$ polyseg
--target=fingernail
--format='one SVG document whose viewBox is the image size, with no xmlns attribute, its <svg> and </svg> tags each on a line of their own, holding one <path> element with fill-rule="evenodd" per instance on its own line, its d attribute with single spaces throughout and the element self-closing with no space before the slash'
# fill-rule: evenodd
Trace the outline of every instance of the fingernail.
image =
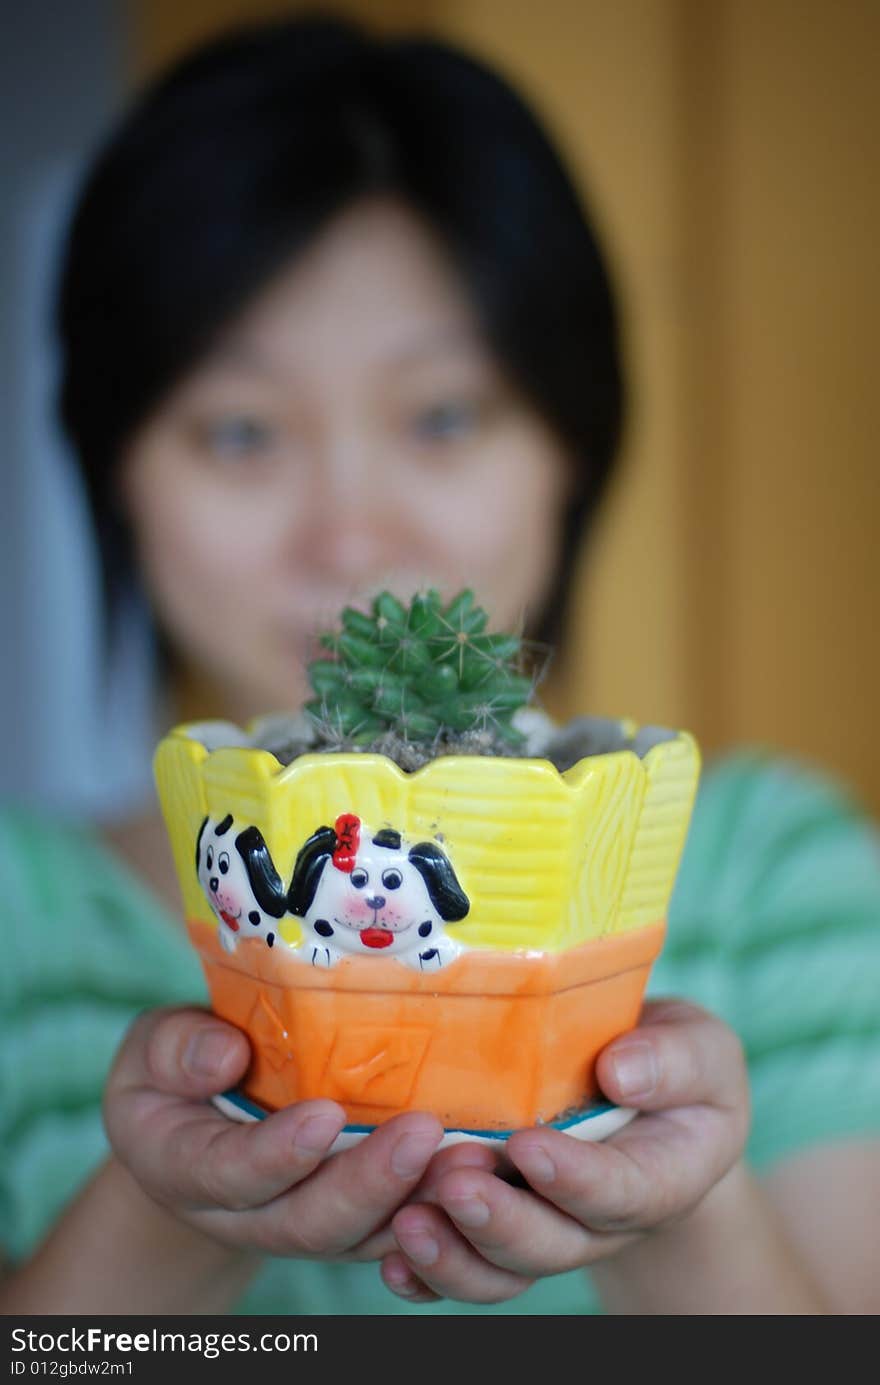
<svg viewBox="0 0 880 1385">
<path fill-rule="evenodd" d="M 396 1293 L 403 1296 L 411 1296 L 418 1292 L 420 1286 L 408 1268 L 402 1263 L 394 1263 L 387 1266 L 385 1272 L 386 1284 Z"/>
<path fill-rule="evenodd" d="M 438 1260 L 440 1252 L 438 1243 L 428 1231 L 420 1228 L 413 1228 L 396 1233 L 398 1242 L 409 1259 L 421 1265 L 432 1265 Z"/>
<path fill-rule="evenodd" d="M 394 1173 L 401 1177 L 412 1177 L 422 1172 L 430 1156 L 440 1141 L 435 1135 L 422 1132 L 404 1134 L 393 1147 L 391 1155 L 391 1165 Z"/>
<path fill-rule="evenodd" d="M 550 1183 L 556 1178 L 557 1170 L 554 1162 L 543 1147 L 535 1145 L 521 1145 L 517 1148 L 516 1157 L 517 1165 L 530 1183 Z"/>
<path fill-rule="evenodd" d="M 648 1097 L 655 1090 L 658 1075 L 656 1058 L 652 1045 L 643 1041 L 628 1044 L 613 1051 L 611 1057 L 615 1080 L 622 1095 L 629 1099 Z"/>
<path fill-rule="evenodd" d="M 185 1050 L 182 1061 L 184 1069 L 193 1076 L 206 1077 L 216 1075 L 222 1067 L 229 1052 L 230 1044 L 229 1036 L 222 1030 L 215 1028 L 207 1028 L 200 1031 L 191 1039 Z"/>
<path fill-rule="evenodd" d="M 333 1114 L 319 1114 L 306 1119 L 294 1132 L 293 1141 L 296 1150 L 306 1154 L 319 1154 L 325 1151 L 339 1132 L 339 1119 Z"/>
<path fill-rule="evenodd" d="M 488 1204 L 479 1197 L 472 1196 L 464 1198 L 445 1198 L 445 1205 L 452 1216 L 460 1225 L 470 1228 L 477 1228 L 485 1226 L 489 1221 L 491 1213 Z"/>
</svg>

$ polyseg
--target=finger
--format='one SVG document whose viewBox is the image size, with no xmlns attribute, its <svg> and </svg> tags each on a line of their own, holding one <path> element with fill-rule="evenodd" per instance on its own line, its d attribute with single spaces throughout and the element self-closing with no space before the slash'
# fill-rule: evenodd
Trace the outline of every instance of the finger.
<svg viewBox="0 0 880 1385">
<path fill-rule="evenodd" d="M 326 1155 L 346 1120 L 344 1110 L 331 1101 L 319 1100 L 301 1103 L 278 1112 L 259 1122 L 244 1124 L 234 1123 L 209 1108 L 155 1093 L 130 1096 L 127 1117 L 125 1103 L 114 1113 L 123 1130 L 108 1127 L 113 1147 L 143 1185 L 163 1204 L 194 1210 L 220 1207 L 230 1212 L 257 1207 L 273 1201 L 310 1175 Z"/>
<path fill-rule="evenodd" d="M 436 1201 L 436 1188 L 443 1174 L 455 1168 L 475 1167 L 493 1173 L 499 1161 L 497 1153 L 490 1148 L 473 1142 L 463 1142 L 438 1151 L 430 1161 L 423 1177 L 410 1194 L 409 1202 L 425 1202 Z M 357 1246 L 353 1247 L 350 1259 L 370 1261 L 382 1259 L 395 1249 L 396 1242 L 390 1222 L 386 1222 Z"/>
<path fill-rule="evenodd" d="M 325 1161 L 309 1178 L 308 1183 L 261 1209 L 258 1215 L 262 1247 L 277 1254 L 298 1253 L 305 1256 L 347 1255 L 384 1225 L 418 1184 L 444 1133 L 437 1118 L 423 1113 L 407 1113 L 382 1124 L 358 1145 Z"/>
<path fill-rule="evenodd" d="M 413 1275 L 428 1291 L 447 1298 L 476 1303 L 492 1303 L 505 1301 L 518 1295 L 531 1285 L 531 1279 L 508 1271 L 486 1261 L 452 1225 L 439 1209 L 429 1205 L 405 1206 L 395 1216 L 392 1223 L 402 1257 Z M 389 1284 L 386 1271 L 385 1282 L 393 1288 L 393 1281 Z"/>
<path fill-rule="evenodd" d="M 527 1278 L 551 1275 L 585 1265 L 619 1247 L 620 1239 L 611 1246 L 609 1236 L 594 1230 L 527 1188 L 515 1187 L 480 1170 L 460 1169 L 448 1173 L 437 1189 L 437 1202 L 462 1235 L 485 1260 L 498 1267 Z"/>
<path fill-rule="evenodd" d="M 356 1262 L 371 1262 L 380 1261 L 396 1249 L 396 1241 L 389 1219 L 382 1224 L 360 1242 L 352 1246 L 350 1250 L 344 1254 L 344 1259 Z"/>
<path fill-rule="evenodd" d="M 449 1146 L 438 1151 L 431 1160 L 422 1179 L 414 1191 L 411 1201 L 434 1201 L 437 1187 L 446 1174 L 457 1168 L 472 1168 L 491 1173 L 497 1170 L 501 1162 L 498 1152 L 490 1146 L 485 1146 L 473 1141 L 468 1141 Z"/>
<path fill-rule="evenodd" d="M 250 1047 L 243 1033 L 204 1010 L 193 1008 L 144 1011 L 132 1024 L 119 1051 L 108 1081 L 108 1094 L 142 1088 L 193 1099 L 203 1099 L 234 1085 L 244 1074 L 250 1059 Z"/>
<path fill-rule="evenodd" d="M 748 1088 L 742 1044 L 733 1030 L 707 1011 L 684 1001 L 661 1001 L 646 1005 L 639 1027 L 608 1045 L 597 1060 L 597 1077 L 604 1092 L 613 1102 L 649 1110 L 705 1104 L 738 1111 L 747 1116 Z"/>
<path fill-rule="evenodd" d="M 200 1009 L 164 1009 L 142 1013 L 128 1032 L 109 1079 L 104 1104 L 105 1124 L 114 1150 L 161 1203 L 192 1208 L 219 1206 L 233 1211 L 270 1201 L 309 1174 L 326 1153 L 345 1121 L 343 1109 L 332 1102 L 301 1103 L 255 1124 L 238 1125 L 197 1102 L 241 1078 L 251 1057 L 246 1039 L 238 1030 Z"/>
<path fill-rule="evenodd" d="M 411 1302 L 427 1302 L 438 1301 L 441 1296 L 431 1290 L 417 1277 L 404 1257 L 399 1251 L 393 1249 L 382 1261 L 380 1272 L 382 1280 L 392 1293 Z"/>
<path fill-rule="evenodd" d="M 735 1161 L 740 1147 L 727 1114 L 703 1108 L 639 1116 L 632 1124 L 605 1143 L 583 1143 L 558 1131 L 538 1129 L 516 1133 L 509 1142 L 508 1155 L 535 1192 L 592 1231 L 630 1232 L 651 1229 L 689 1213 Z"/>
</svg>

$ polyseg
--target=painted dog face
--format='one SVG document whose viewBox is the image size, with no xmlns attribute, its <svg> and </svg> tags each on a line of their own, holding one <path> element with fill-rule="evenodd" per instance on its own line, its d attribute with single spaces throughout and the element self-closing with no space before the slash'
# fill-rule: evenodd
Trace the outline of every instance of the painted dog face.
<svg viewBox="0 0 880 1385">
<path fill-rule="evenodd" d="M 298 856 L 289 894 L 289 909 L 303 920 L 313 964 L 331 966 L 344 955 L 394 957 L 417 969 L 442 966 L 457 955 L 461 947 L 446 935 L 444 924 L 466 916 L 470 905 L 446 856 L 434 841 L 405 846 L 399 833 L 386 828 L 372 836 L 362 831 L 361 822 L 353 813 L 338 817 L 335 828 L 322 827 L 307 842 Z"/>
<path fill-rule="evenodd" d="M 271 948 L 274 944 L 278 921 L 286 911 L 287 903 L 284 887 L 276 872 L 263 837 L 256 827 L 250 826 L 238 832 L 234 831 L 232 814 L 219 821 L 206 817 L 202 823 L 196 846 L 196 867 L 199 880 L 211 907 L 218 919 L 220 940 L 226 951 L 234 951 L 238 941 L 250 937 L 262 938 Z"/>
</svg>

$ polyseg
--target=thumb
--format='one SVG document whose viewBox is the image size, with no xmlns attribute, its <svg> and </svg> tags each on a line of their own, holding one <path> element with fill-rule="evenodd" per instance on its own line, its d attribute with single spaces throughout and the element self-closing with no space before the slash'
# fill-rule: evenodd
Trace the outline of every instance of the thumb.
<svg viewBox="0 0 880 1385">
<path fill-rule="evenodd" d="M 167 1094 L 193 1099 L 205 1098 L 222 1091 L 234 1084 L 244 1075 L 250 1060 L 249 1044 L 243 1033 L 206 1010 L 195 1008 L 167 1008 L 144 1012 L 135 1019 L 121 1046 L 108 1081 L 108 1090 L 117 1091 L 148 1088 Z"/>
</svg>

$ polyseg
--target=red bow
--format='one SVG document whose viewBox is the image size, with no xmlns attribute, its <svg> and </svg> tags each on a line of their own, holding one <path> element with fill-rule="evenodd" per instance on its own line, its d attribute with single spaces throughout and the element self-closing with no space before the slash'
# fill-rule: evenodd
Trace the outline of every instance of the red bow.
<svg viewBox="0 0 880 1385">
<path fill-rule="evenodd" d="M 350 874 L 354 867 L 359 844 L 361 821 L 355 814 L 341 814 L 337 819 L 335 825 L 335 830 L 337 838 L 337 846 L 332 855 L 333 866 L 342 872 Z"/>
</svg>

